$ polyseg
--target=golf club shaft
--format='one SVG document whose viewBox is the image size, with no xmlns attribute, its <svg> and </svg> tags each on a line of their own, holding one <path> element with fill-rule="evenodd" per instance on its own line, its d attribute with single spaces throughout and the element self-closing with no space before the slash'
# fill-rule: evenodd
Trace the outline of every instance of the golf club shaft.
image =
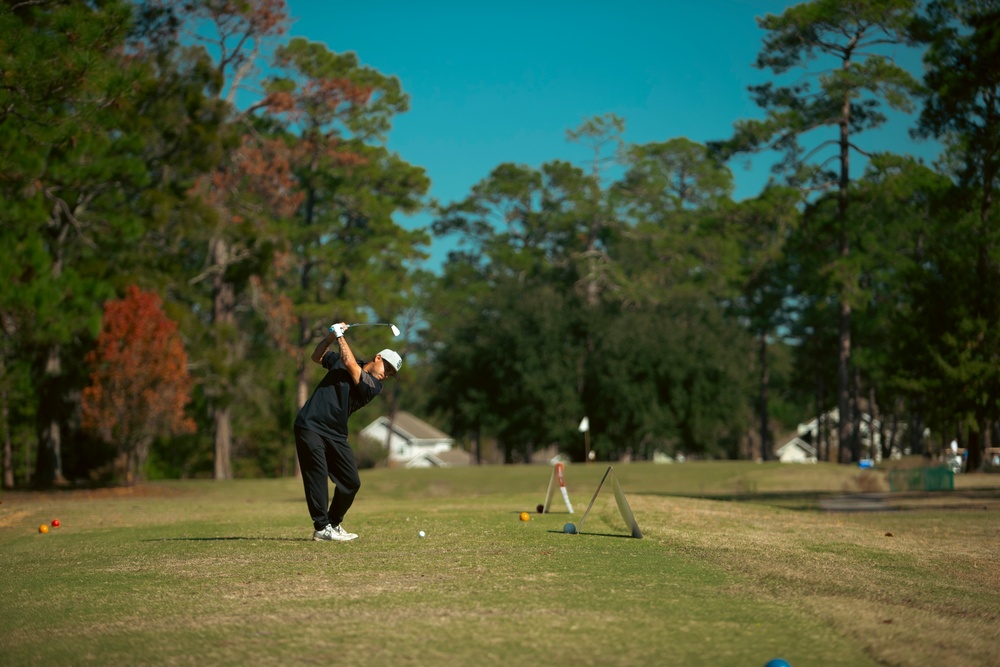
<svg viewBox="0 0 1000 667">
<path fill-rule="evenodd" d="M 359 323 L 355 324 L 349 324 L 348 328 L 356 326 L 386 326 L 390 327 L 394 336 L 399 336 L 400 332 L 398 328 L 393 324 L 389 323 Z"/>
</svg>

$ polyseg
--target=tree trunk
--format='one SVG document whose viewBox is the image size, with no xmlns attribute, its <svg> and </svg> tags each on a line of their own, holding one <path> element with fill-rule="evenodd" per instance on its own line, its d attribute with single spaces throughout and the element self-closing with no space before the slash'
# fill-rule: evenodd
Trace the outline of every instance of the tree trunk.
<svg viewBox="0 0 1000 667">
<path fill-rule="evenodd" d="M 298 358 L 296 378 L 296 414 L 302 409 L 309 397 L 308 374 L 308 360 L 306 349 L 311 341 L 309 319 L 299 316 L 299 337 L 300 345 L 303 349 Z M 293 444 L 294 478 L 301 479 L 301 468 L 296 449 Z M 303 271 L 301 281 L 304 292 L 308 287 L 308 271 Z"/>
<path fill-rule="evenodd" d="M 768 407 L 769 399 L 769 374 L 767 340 L 767 332 L 761 332 L 759 340 L 760 385 L 759 394 L 759 408 L 761 455 L 762 461 L 767 461 L 771 458 L 770 451 L 770 440 Z"/>
<path fill-rule="evenodd" d="M 978 471 L 982 468 L 983 460 L 983 441 L 986 436 L 986 432 L 989 427 L 988 420 L 980 412 L 976 417 L 976 422 L 968 427 L 968 432 L 966 450 L 966 459 L 964 468 L 965 472 L 974 472 Z"/>
<path fill-rule="evenodd" d="M 41 383 L 39 409 L 39 450 L 36 462 L 36 483 L 43 485 L 62 485 L 66 483 L 62 468 L 61 445 L 61 426 L 59 418 L 59 409 L 62 399 L 60 345 L 53 345 L 48 349 L 44 370 L 44 377 Z"/>
<path fill-rule="evenodd" d="M 926 441 L 925 443 L 923 434 L 924 428 L 922 406 L 918 403 L 914 408 L 908 423 L 909 437 L 911 449 L 911 453 L 918 453 L 923 454 L 928 452 Z"/>
<path fill-rule="evenodd" d="M 475 453 L 475 459 L 476 465 L 481 465 L 482 463 L 481 429 L 478 422 L 473 433 Z"/>
<path fill-rule="evenodd" d="M 11 489 L 14 487 L 14 475 L 13 452 L 9 418 L 8 393 L 5 387 L 0 394 L 0 419 L 2 423 L 4 431 L 3 460 L 3 489 Z"/>
<path fill-rule="evenodd" d="M 215 427 L 215 455 L 214 478 L 218 480 L 232 479 L 231 460 L 232 433 L 231 428 L 231 413 L 230 406 L 213 408 L 213 419 Z"/>
<path fill-rule="evenodd" d="M 898 410 L 892 414 L 892 423 L 888 438 L 885 442 L 883 440 L 884 448 L 883 458 L 891 458 L 893 449 L 898 435 L 899 420 L 898 417 Z"/>
<path fill-rule="evenodd" d="M 300 356 L 298 364 L 296 380 L 296 412 L 300 411 L 305 404 L 308 398 L 307 369 L 307 364 L 304 356 Z M 293 442 L 294 472 L 294 477 L 301 480 L 301 468 L 296 449 Z"/>
<path fill-rule="evenodd" d="M 226 242 L 220 238 L 214 238 L 211 243 L 211 253 L 212 265 L 218 268 L 212 279 L 213 303 L 213 323 L 216 335 L 222 339 L 221 344 L 226 348 L 225 353 L 226 371 L 230 369 L 235 360 L 233 344 L 229 339 L 229 330 L 235 323 L 235 291 L 233 285 L 225 280 L 225 270 L 229 262 L 229 254 Z M 214 439 L 215 479 L 228 479 L 232 478 L 231 467 L 232 438 L 231 409 L 228 404 L 226 407 L 217 407 L 212 410 L 212 417 L 214 424 Z"/>
<path fill-rule="evenodd" d="M 838 336 L 838 443 L 839 460 L 846 463 L 845 456 L 849 455 L 848 447 L 852 437 L 852 421 L 850 411 L 850 369 L 851 347 L 851 308 L 847 286 L 842 282 L 839 287 Z M 850 97 L 844 97 L 840 122 L 840 172 L 838 198 L 838 215 L 840 228 L 839 249 L 842 270 L 846 271 L 850 254 L 850 245 L 847 214 L 848 204 L 850 146 L 849 141 L 849 125 L 851 110 Z M 845 72 L 850 66 L 850 58 L 845 58 L 843 65 Z"/>
<path fill-rule="evenodd" d="M 849 402 L 852 420 L 851 429 L 852 434 L 851 449 L 851 461 L 859 461 L 863 458 L 861 449 L 862 443 L 862 430 L 863 412 L 861 408 L 860 401 L 862 382 L 859 369 L 853 369 L 853 383 L 851 387 L 850 404 Z M 873 424 L 870 420 L 868 429 L 869 445 L 869 456 L 870 454 Z M 872 420 L 872 416 L 869 412 L 869 419 Z"/>
<path fill-rule="evenodd" d="M 127 446 L 125 452 L 124 470 L 126 486 L 132 486 L 134 479 L 133 473 L 134 465 L 133 448 Z"/>
<path fill-rule="evenodd" d="M 826 462 L 829 458 L 829 445 L 825 432 L 825 384 L 821 375 L 817 378 L 816 391 L 816 405 L 815 412 L 817 416 L 816 435 L 814 445 L 817 451 L 817 460 Z"/>
<path fill-rule="evenodd" d="M 391 454 L 391 449 L 392 437 L 397 407 L 397 402 L 394 390 L 390 395 L 388 402 L 388 420 L 385 440 L 384 444 L 387 457 Z"/>
<path fill-rule="evenodd" d="M 875 397 L 875 389 L 870 385 L 868 394 L 869 396 L 868 404 L 870 418 L 869 437 L 869 458 L 876 460 L 882 460 L 882 448 L 886 440 L 884 436 L 882 420 L 881 421 Z M 878 437 L 876 443 L 876 434 Z"/>
</svg>

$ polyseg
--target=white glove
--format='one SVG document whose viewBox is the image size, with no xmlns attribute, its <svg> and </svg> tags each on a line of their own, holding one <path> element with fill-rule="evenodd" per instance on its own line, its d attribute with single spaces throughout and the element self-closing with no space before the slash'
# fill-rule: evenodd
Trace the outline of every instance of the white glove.
<svg viewBox="0 0 1000 667">
<path fill-rule="evenodd" d="M 342 338 L 348 327 L 344 324 L 340 323 L 329 326 L 329 330 L 335 334 L 337 338 Z"/>
</svg>

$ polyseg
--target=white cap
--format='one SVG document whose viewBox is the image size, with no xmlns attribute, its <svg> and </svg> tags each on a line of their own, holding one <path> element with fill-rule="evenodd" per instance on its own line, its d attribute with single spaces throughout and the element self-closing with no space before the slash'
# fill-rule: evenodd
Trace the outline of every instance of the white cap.
<svg viewBox="0 0 1000 667">
<path fill-rule="evenodd" d="M 390 349 L 384 349 L 379 353 L 384 361 L 390 364 L 397 373 L 399 371 L 402 365 L 402 360 L 399 354 Z"/>
</svg>

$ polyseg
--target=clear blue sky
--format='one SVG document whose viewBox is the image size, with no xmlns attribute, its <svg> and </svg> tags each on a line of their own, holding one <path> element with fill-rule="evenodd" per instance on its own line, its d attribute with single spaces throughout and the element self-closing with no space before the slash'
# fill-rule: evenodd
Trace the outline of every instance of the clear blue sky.
<svg viewBox="0 0 1000 667">
<path fill-rule="evenodd" d="M 701 143 L 730 136 L 735 120 L 763 116 L 747 94 L 747 86 L 767 80 L 769 74 L 752 67 L 764 36 L 754 18 L 770 13 L 779 14 L 795 2 L 772 0 L 575 0 L 483 2 L 447 0 L 372 0 L 345 2 L 333 0 L 287 0 L 294 22 L 289 34 L 325 43 L 333 52 L 355 51 L 362 64 L 398 78 L 411 99 L 411 111 L 396 118 L 388 146 L 409 163 L 425 168 L 432 181 L 431 195 L 444 203 L 465 198 L 471 187 L 501 163 L 513 162 L 534 167 L 558 158 L 585 165 L 589 150 L 565 140 L 565 131 L 578 127 L 585 118 L 612 112 L 626 120 L 625 141 L 639 145 L 683 136 Z M 916 143 L 906 134 L 913 119 L 896 115 L 883 130 L 859 140 L 868 149 L 934 157 L 937 148 Z M 767 160 L 757 159 L 749 171 L 742 162 L 733 164 L 737 200 L 757 194 L 769 176 Z M 901 49 L 897 55 L 912 68 L 920 69 L 919 57 Z M 401 224 L 426 226 L 430 218 L 418 216 Z M 444 247 L 431 248 L 436 261 L 443 258 Z M 853 175 L 860 175 L 863 162 L 857 159 Z"/>
</svg>

